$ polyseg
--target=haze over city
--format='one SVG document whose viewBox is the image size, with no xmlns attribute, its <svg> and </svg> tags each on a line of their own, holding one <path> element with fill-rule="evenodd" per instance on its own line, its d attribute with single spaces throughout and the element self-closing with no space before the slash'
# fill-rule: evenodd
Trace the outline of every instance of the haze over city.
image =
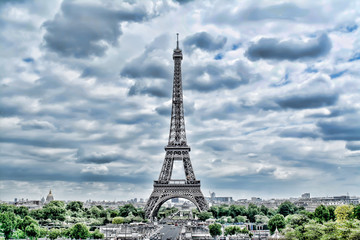
<svg viewBox="0 0 360 240">
<path fill-rule="evenodd" d="M 207 196 L 214 190 L 218 196 L 231 196 L 235 199 L 252 197 L 271 198 L 299 197 L 302 193 L 310 192 L 312 196 L 360 195 L 360 91 L 359 77 L 360 61 L 359 2 L 354 1 L 184 1 L 0 1 L 0 56 L 0 129 L 0 200 L 10 201 L 16 198 L 40 199 L 52 189 L 56 200 L 126 200 L 132 198 L 148 198 L 161 169 L 169 133 L 173 66 L 172 52 L 176 45 L 176 33 L 179 33 L 180 47 L 183 51 L 182 72 L 187 141 L 191 149 L 191 160 L 197 179 L 201 180 L 203 193 Z M 180 164 L 175 166 L 175 178 L 184 178 Z"/>
</svg>

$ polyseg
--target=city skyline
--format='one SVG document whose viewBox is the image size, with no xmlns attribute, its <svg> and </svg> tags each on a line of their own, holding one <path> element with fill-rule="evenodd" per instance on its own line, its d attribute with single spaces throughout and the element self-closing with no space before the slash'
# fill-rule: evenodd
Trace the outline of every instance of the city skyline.
<svg viewBox="0 0 360 240">
<path fill-rule="evenodd" d="M 185 118 L 188 144 L 191 148 L 190 156 L 197 179 L 201 180 L 204 195 L 213 190 L 220 196 L 231 196 L 235 199 L 255 197 L 274 198 L 298 197 L 308 191 L 314 196 L 360 195 L 360 90 L 359 76 L 360 50 L 359 38 L 360 8 L 359 2 L 261 1 L 255 4 L 251 1 L 121 1 L 117 2 L 88 0 L 74 1 L 4 1 L 0 3 L 1 22 L 0 39 L 2 43 L 0 65 L 0 129 L 0 199 L 8 201 L 24 196 L 32 200 L 44 196 L 52 189 L 56 200 L 125 200 L 133 198 L 147 198 L 151 193 L 154 179 L 158 177 L 164 157 L 169 132 L 173 65 L 172 57 L 177 31 L 184 56 L 182 67 Z M 175 177 L 182 172 L 181 165 L 175 165 Z"/>
</svg>

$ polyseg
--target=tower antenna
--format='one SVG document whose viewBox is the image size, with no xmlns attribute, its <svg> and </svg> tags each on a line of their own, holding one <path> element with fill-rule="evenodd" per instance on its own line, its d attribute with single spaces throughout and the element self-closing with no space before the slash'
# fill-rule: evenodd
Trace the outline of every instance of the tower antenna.
<svg viewBox="0 0 360 240">
<path fill-rule="evenodd" d="M 177 33 L 177 49 L 179 49 L 179 43 L 178 36 L 179 38 L 179 33 Z"/>
</svg>

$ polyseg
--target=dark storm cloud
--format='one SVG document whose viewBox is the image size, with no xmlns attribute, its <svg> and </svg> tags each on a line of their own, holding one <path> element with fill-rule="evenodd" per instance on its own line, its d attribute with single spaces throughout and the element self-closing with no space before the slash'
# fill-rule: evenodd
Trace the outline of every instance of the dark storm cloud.
<svg viewBox="0 0 360 240">
<path fill-rule="evenodd" d="M 332 45 L 330 40 L 326 34 L 323 34 L 316 39 L 312 39 L 306 42 L 290 40 L 282 41 L 278 39 L 272 38 L 262 38 L 257 42 L 251 44 L 245 53 L 245 55 L 249 60 L 254 61 L 261 59 L 284 60 L 293 60 L 313 58 L 317 58 L 328 54 L 330 50 Z"/>
<path fill-rule="evenodd" d="M 171 77 L 170 70 L 169 66 L 163 62 L 159 62 L 158 54 L 153 54 L 161 50 L 165 50 L 169 44 L 169 36 L 164 34 L 157 37 L 148 45 L 143 53 L 138 57 L 126 63 L 121 72 L 120 75 L 124 77 L 133 78 L 160 78 L 167 79 Z"/>
<path fill-rule="evenodd" d="M 220 89 L 235 89 L 241 85 L 249 83 L 250 79 L 256 79 L 257 77 L 249 72 L 249 70 L 242 62 L 238 61 L 233 65 L 226 66 L 227 70 L 232 70 L 234 74 L 228 76 L 225 70 L 225 66 L 216 65 L 211 63 L 207 65 L 203 66 L 194 66 L 187 70 L 187 75 L 184 74 L 184 88 L 187 89 L 195 90 L 199 92 L 209 92 L 214 91 Z M 206 76 L 208 76 L 208 79 L 202 79 Z"/>
<path fill-rule="evenodd" d="M 341 116 L 354 113 L 356 112 L 356 109 L 349 107 L 351 108 L 345 107 L 336 107 L 332 109 L 330 109 L 330 114 L 320 113 L 316 113 L 307 115 L 306 117 L 319 118 L 328 118 Z"/>
<path fill-rule="evenodd" d="M 211 22 L 217 24 L 222 24 L 237 25 L 247 21 L 260 21 L 268 19 L 281 20 L 286 20 L 295 21 L 304 18 L 308 14 L 308 10 L 299 7 L 292 3 L 281 3 L 283 4 L 272 5 L 265 7 L 256 7 L 252 6 L 247 8 L 239 8 L 239 10 L 233 11 L 233 9 L 225 7 L 220 10 L 216 9 L 216 12 L 205 17 L 205 22 Z"/>
<path fill-rule="evenodd" d="M 296 109 L 306 109 L 317 108 L 335 105 L 339 99 L 339 95 L 329 77 L 325 75 L 318 75 L 313 78 L 309 79 L 305 81 L 300 85 L 293 83 L 286 84 L 283 88 L 287 88 L 287 89 L 284 95 L 277 94 L 276 96 L 266 97 L 256 105 L 259 107 L 268 110 Z"/>
<path fill-rule="evenodd" d="M 41 136 L 30 136 L 26 137 L 18 136 L 20 137 L 14 136 L 0 136 L 0 142 L 7 143 L 13 143 L 19 145 L 24 145 L 40 147 L 57 148 L 71 148 L 75 146 L 76 142 L 69 139 L 64 139 L 54 138 L 47 135 L 47 137 Z"/>
<path fill-rule="evenodd" d="M 292 129 L 287 129 L 280 131 L 279 136 L 285 138 L 314 138 L 312 139 L 318 138 L 320 137 L 318 133 L 313 130 L 306 129 L 300 128 L 290 128 Z"/>
<path fill-rule="evenodd" d="M 232 141 L 226 140 L 208 140 L 203 143 L 203 146 L 207 147 L 214 151 L 219 152 L 227 151 L 230 150 L 233 143 Z"/>
<path fill-rule="evenodd" d="M 163 98 L 172 96 L 171 95 L 171 93 L 162 87 L 158 86 L 151 86 L 151 82 L 149 85 L 139 83 L 135 83 L 134 85 L 130 87 L 128 94 L 128 96 L 141 95 L 146 95 Z M 164 85 L 168 85 L 170 84 L 166 84 Z"/>
<path fill-rule="evenodd" d="M 128 175 L 122 175 L 118 173 L 114 174 L 99 174 L 88 172 L 81 172 L 77 169 L 61 169 L 61 167 L 55 169 L 51 166 L 40 166 L 37 165 L 33 166 L 2 166 L 0 169 L 0 180 L 30 181 L 45 181 L 49 182 L 54 181 L 77 182 L 108 182 L 137 183 L 144 183 L 149 181 L 148 177 L 143 173 Z"/>
<path fill-rule="evenodd" d="M 317 124 L 322 134 L 322 138 L 325 140 L 336 140 L 355 141 L 359 141 L 360 139 L 360 126 L 359 117 L 357 116 L 353 116 L 340 120 L 327 120 L 319 121 Z"/>
<path fill-rule="evenodd" d="M 276 100 L 276 103 L 283 108 L 303 109 L 316 108 L 335 105 L 338 99 L 338 94 L 334 93 L 330 94 L 308 95 L 292 96 L 284 97 Z"/>
<path fill-rule="evenodd" d="M 0 7 L 3 5 L 11 3 L 9 4 L 21 4 L 27 2 L 24 0 L 1 0 L 0 3 Z"/>
<path fill-rule="evenodd" d="M 303 179 L 302 178 L 300 182 L 299 179 L 277 179 L 273 176 L 275 169 L 267 169 L 255 174 L 247 174 L 239 175 L 227 176 L 212 178 L 207 178 L 207 180 L 204 187 L 212 189 L 222 189 L 231 190 L 235 189 L 240 190 L 248 190 L 252 191 L 256 189 L 264 194 L 270 192 L 280 194 L 279 189 L 286 192 L 291 195 L 298 195 L 298 192 L 301 185 L 310 184 L 307 180 Z"/>
<path fill-rule="evenodd" d="M 159 115 L 164 116 L 170 116 L 171 112 L 171 106 L 159 106 L 161 107 L 157 107 L 155 110 Z"/>
<path fill-rule="evenodd" d="M 102 79 L 103 81 L 103 78 L 107 78 L 109 75 L 108 69 L 105 69 L 102 67 L 91 66 L 93 67 L 88 67 L 84 68 L 82 73 L 80 77 L 82 78 L 91 77 L 97 77 Z"/>
<path fill-rule="evenodd" d="M 145 122 L 157 121 L 156 116 L 155 114 L 138 114 L 136 115 L 132 115 L 122 116 L 116 119 L 116 123 L 121 124 L 129 124 L 129 125 L 142 123 Z"/>
<path fill-rule="evenodd" d="M 170 86 L 171 82 L 170 80 L 172 77 L 171 70 L 172 72 L 172 67 L 170 67 L 169 62 L 160 61 L 159 54 L 167 48 L 169 44 L 169 35 L 164 34 L 157 37 L 146 47 L 144 52 L 138 57 L 126 63 L 122 70 L 121 69 L 120 75 L 123 77 L 131 78 L 135 80 L 135 84 L 129 88 L 128 96 L 141 95 L 147 95 L 157 97 L 169 97 L 171 93 L 168 89 L 172 87 Z"/>
<path fill-rule="evenodd" d="M 131 78 L 144 78 L 142 77 L 151 78 L 160 78 L 167 79 L 171 77 L 168 68 L 165 67 L 163 63 L 152 61 L 147 61 L 142 58 L 142 57 L 132 61 L 125 66 L 121 72 L 121 76 Z"/>
<path fill-rule="evenodd" d="M 246 9 L 239 13 L 240 17 L 244 20 L 253 21 L 258 21 L 266 19 L 277 19 L 292 20 L 296 20 L 299 18 L 306 16 L 306 15 L 308 11 L 304 9 L 299 7 L 292 3 L 284 3 L 282 4 L 274 5 L 262 8 L 258 7 L 251 7 L 247 9 Z"/>
<path fill-rule="evenodd" d="M 236 78 L 228 77 L 220 78 L 222 77 L 219 78 L 212 78 L 211 81 L 201 82 L 203 81 L 194 81 L 190 84 L 186 85 L 187 90 L 188 89 L 195 90 L 201 92 L 209 92 L 217 90 L 223 88 L 230 89 L 234 89 L 238 87 L 241 83 L 241 80 Z"/>
<path fill-rule="evenodd" d="M 25 130 L 42 129 L 48 129 L 53 130 L 56 128 L 53 125 L 48 122 L 44 121 L 27 121 L 29 122 L 24 122 L 20 124 L 22 129 Z"/>
<path fill-rule="evenodd" d="M 82 163 L 83 163 L 104 164 L 118 161 L 123 162 L 130 162 L 134 161 L 118 153 L 111 152 L 109 153 L 97 153 L 86 154 L 84 150 L 85 149 L 80 148 L 77 153 L 77 162 Z"/>
<path fill-rule="evenodd" d="M 351 151 L 359 151 L 360 149 L 360 143 L 355 143 L 350 142 L 346 143 L 346 148 Z"/>
<path fill-rule="evenodd" d="M 180 4 L 185 4 L 193 1 L 195 0 L 174 0 L 174 1 L 179 3 Z"/>
<path fill-rule="evenodd" d="M 227 38 L 225 37 L 219 36 L 215 38 L 210 35 L 209 33 L 205 32 L 199 32 L 185 38 L 183 45 L 184 45 L 184 50 L 187 52 L 191 52 L 197 48 L 206 51 L 214 51 L 223 48 L 227 40 Z"/>
<path fill-rule="evenodd" d="M 90 56 L 102 56 L 107 49 L 107 45 L 102 43 L 102 41 L 114 46 L 118 43 L 118 38 L 122 33 L 119 23 L 122 21 L 134 21 L 138 22 L 144 20 L 147 15 L 145 9 L 137 7 L 130 10 L 114 10 L 105 8 L 99 5 L 84 4 L 80 4 L 69 1 L 64 1 L 61 6 L 61 12 L 57 14 L 53 20 L 45 22 L 43 26 L 46 30 L 44 38 L 44 46 L 48 49 L 64 56 L 73 56 L 77 58 L 86 58 Z"/>
</svg>

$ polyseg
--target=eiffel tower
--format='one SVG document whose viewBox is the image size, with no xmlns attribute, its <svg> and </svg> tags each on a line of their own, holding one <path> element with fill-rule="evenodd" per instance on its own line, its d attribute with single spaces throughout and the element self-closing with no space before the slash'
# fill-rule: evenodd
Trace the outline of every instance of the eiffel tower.
<svg viewBox="0 0 360 240">
<path fill-rule="evenodd" d="M 189 153 L 191 149 L 187 144 L 185 128 L 184 112 L 183 107 L 182 79 L 181 70 L 181 62 L 183 58 L 182 51 L 179 47 L 178 34 L 177 35 L 177 45 L 173 52 L 174 68 L 173 90 L 172 101 L 172 107 L 170 129 L 168 144 L 165 148 L 166 154 L 158 180 L 154 182 L 154 189 L 147 202 L 145 208 L 145 214 L 147 218 L 152 218 L 157 216 L 157 213 L 161 205 L 168 200 L 174 198 L 184 198 L 189 200 L 194 203 L 197 208 L 201 211 L 208 210 L 208 205 L 200 189 L 200 180 L 196 179 L 192 166 Z M 174 161 L 182 161 L 183 163 L 186 179 L 171 179 Z"/>
</svg>

